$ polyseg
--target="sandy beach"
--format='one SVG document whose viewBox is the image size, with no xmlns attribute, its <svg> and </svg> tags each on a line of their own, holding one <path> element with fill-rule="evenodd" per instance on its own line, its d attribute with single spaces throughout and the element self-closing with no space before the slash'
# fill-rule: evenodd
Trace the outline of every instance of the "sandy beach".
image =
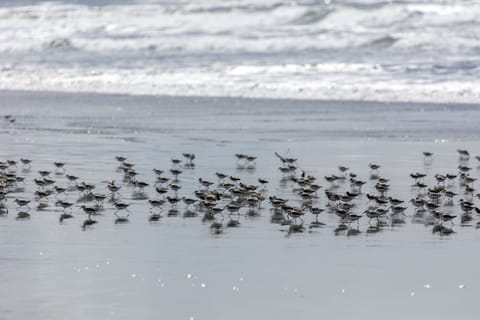
<svg viewBox="0 0 480 320">
<path fill-rule="evenodd" d="M 409 173 L 426 172 L 426 184 L 434 185 L 434 173 L 458 173 L 458 149 L 468 149 L 472 156 L 467 165 L 472 167 L 471 176 L 478 177 L 479 163 L 474 157 L 480 149 L 480 110 L 473 104 L 429 104 L 332 101 L 112 95 L 105 94 L 11 91 L 1 91 L 0 96 L 0 114 L 15 119 L 14 124 L 0 118 L 0 160 L 32 159 L 31 169 L 13 168 L 19 176 L 25 177 L 25 184 L 7 195 L 8 214 L 0 218 L 0 248 L 2 255 L 0 266 L 0 314 L 7 319 L 41 318 L 46 319 L 156 319 L 160 317 L 171 319 L 316 319 L 320 318 L 397 319 L 476 319 L 476 298 L 480 290 L 480 280 L 476 277 L 480 263 L 475 253 L 480 236 L 477 226 L 478 216 L 467 222 L 460 221 L 461 211 L 457 205 L 447 210 L 456 215 L 448 235 L 435 232 L 428 220 L 415 216 L 414 207 L 408 203 L 403 223 L 391 222 L 375 229 L 364 215 L 355 226 L 342 230 L 337 215 L 326 210 L 317 218 L 325 225 L 312 229 L 313 214 L 304 215 L 304 232 L 288 233 L 289 225 L 274 223 L 268 200 L 256 214 L 233 217 L 226 213 L 215 221 L 222 224 L 221 234 L 212 234 L 211 222 L 202 221 L 202 215 L 184 218 L 182 202 L 178 216 L 168 216 L 166 210 L 159 222 L 149 222 L 150 208 L 146 200 L 135 199 L 135 189 L 123 182 L 115 156 L 124 156 L 135 165 L 140 180 L 151 184 L 144 190 L 149 199 L 157 198 L 153 168 L 169 170 L 172 158 L 182 158 L 182 153 L 195 153 L 194 168 L 181 167 L 179 196 L 190 196 L 200 188 L 199 178 L 217 182 L 215 171 L 240 177 L 246 184 L 258 184 L 258 177 L 269 180 L 264 196 L 279 196 L 298 206 L 301 202 L 293 182 L 282 175 L 278 168 L 283 164 L 273 153 L 298 158 L 299 171 L 315 177 L 322 188 L 313 204 L 327 209 L 325 176 L 339 173 L 337 167 L 342 164 L 367 182 L 353 212 L 360 214 L 367 208 L 366 193 L 373 193 L 376 181 L 370 179 L 369 163 L 380 164 L 379 174 L 392 185 L 387 195 L 407 201 L 416 196 Z M 59 223 L 61 208 L 55 206 L 56 195 L 47 198 L 48 207 L 38 211 L 34 197 L 39 170 L 54 170 L 53 161 L 65 161 L 65 172 L 95 185 L 95 192 L 108 193 L 105 181 L 115 180 L 122 188 L 119 193 L 122 200 L 131 206 L 127 224 L 116 224 L 112 204 L 107 202 L 95 225 L 83 230 L 81 226 L 86 215 L 77 204 L 72 208 L 73 218 Z M 31 199 L 30 219 L 16 220 L 15 198 Z M 238 164 L 235 152 L 257 156 L 255 167 L 248 169 Z M 51 174 L 57 185 L 67 185 L 65 174 Z M 70 191 L 64 198 L 75 202 L 80 197 L 78 191 Z M 433 161 L 425 163 L 423 151 L 433 152 Z M 226 227 L 231 218 L 238 220 L 238 227 Z M 340 184 L 339 193 L 347 190 L 347 184 Z M 452 188 L 457 192 L 462 191 L 457 182 Z"/>
</svg>

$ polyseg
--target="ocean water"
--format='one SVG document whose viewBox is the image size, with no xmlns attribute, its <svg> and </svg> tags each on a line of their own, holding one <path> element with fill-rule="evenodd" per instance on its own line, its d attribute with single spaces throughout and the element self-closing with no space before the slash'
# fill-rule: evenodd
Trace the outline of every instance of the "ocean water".
<svg viewBox="0 0 480 320">
<path fill-rule="evenodd" d="M 373 0 L 288 0 L 245 0 L 125 1 L 81 0 L 44 2 L 23 0 L 19 1 L 0 1 L 0 89 L 110 92 L 114 93 L 218 96 L 349 100 L 457 102 L 479 102 L 480 88 L 477 80 L 480 73 L 479 1 L 433 0 L 426 1 L 410 0 L 395 1 Z"/>
<path fill-rule="evenodd" d="M 259 177 L 270 180 L 264 196 L 277 195 L 288 199 L 293 206 L 301 203 L 292 183 L 279 172 L 280 162 L 273 152 L 298 158 L 298 166 L 316 177 L 322 188 L 314 204 L 327 209 L 323 190 L 329 187 L 323 176 L 338 172 L 337 165 L 346 165 L 366 183 L 363 192 L 374 192 L 375 181 L 369 179 L 368 163 L 381 164 L 380 174 L 391 181 L 389 195 L 406 201 L 416 195 L 409 173 L 419 171 L 428 173 L 427 183 L 432 186 L 434 173 L 458 172 L 457 148 L 470 150 L 472 157 L 468 163 L 475 178 L 480 174 L 479 163 L 474 157 L 480 150 L 478 127 L 480 110 L 470 105 L 298 101 L 286 100 L 141 96 L 25 92 L 0 92 L 0 111 L 2 116 L 11 115 L 15 123 L 0 118 L 0 160 L 32 158 L 32 169 L 10 168 L 27 181 L 7 195 L 8 215 L 0 217 L 0 318 L 11 319 L 158 319 L 293 319 L 344 318 L 371 319 L 478 319 L 476 301 L 480 291 L 478 248 L 480 235 L 478 215 L 473 214 L 472 221 L 461 221 L 459 206 L 441 208 L 459 216 L 451 224 L 444 224 L 454 233 L 441 235 L 425 219 L 414 214 L 413 207 L 409 205 L 403 222 L 390 223 L 378 228 L 364 217 L 348 230 L 341 229 L 338 217 L 327 210 L 318 217 L 323 227 L 310 229 L 311 215 L 304 216 L 304 233 L 288 233 L 289 226 L 274 223 L 268 202 L 254 215 L 218 216 L 216 221 L 223 224 L 222 234 L 212 234 L 209 222 L 202 222 L 202 216 L 183 217 L 184 206 L 180 203 L 178 216 L 168 217 L 166 208 L 159 222 L 149 223 L 149 204 L 134 197 L 134 189 L 123 181 L 114 156 L 122 155 L 135 165 L 139 180 L 151 183 L 145 190 L 149 198 L 156 198 L 152 168 L 170 169 L 172 158 L 179 158 L 183 152 L 194 152 L 196 156 L 194 169 L 182 167 L 179 196 L 190 196 L 199 187 L 198 178 L 216 181 L 215 172 L 219 171 L 240 177 L 245 183 L 256 184 Z M 116 224 L 113 207 L 108 201 L 93 227 L 81 229 L 86 216 L 76 204 L 72 211 L 74 217 L 59 224 L 60 209 L 54 206 L 55 196 L 48 198 L 48 208 L 37 211 L 33 179 L 39 177 L 38 170 L 54 170 L 53 161 L 64 161 L 66 173 L 79 176 L 80 180 L 95 184 L 95 192 L 106 192 L 105 181 L 114 179 L 122 188 L 119 196 L 132 206 L 128 224 Z M 17 220 L 14 198 L 32 199 L 30 220 Z M 257 156 L 256 167 L 250 170 L 239 166 L 234 154 L 239 152 Z M 66 185 L 65 175 L 51 173 L 58 186 Z M 363 196 L 356 204 L 355 213 L 361 213 L 367 204 Z M 433 162 L 423 162 L 423 150 L 434 152 Z M 65 198 L 75 202 L 79 197 L 78 191 L 70 191 Z M 234 229 L 225 226 L 230 219 L 237 219 L 240 225 Z M 456 183 L 451 190 L 463 192 Z"/>
</svg>

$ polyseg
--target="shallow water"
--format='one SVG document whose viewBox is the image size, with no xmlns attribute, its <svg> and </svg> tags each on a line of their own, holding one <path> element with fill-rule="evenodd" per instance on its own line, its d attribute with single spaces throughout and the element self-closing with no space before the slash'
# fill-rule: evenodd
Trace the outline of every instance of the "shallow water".
<svg viewBox="0 0 480 320">
<path fill-rule="evenodd" d="M 0 128 L 1 160 L 29 157 L 34 161 L 29 172 L 16 171 L 27 179 L 24 190 L 8 196 L 9 215 L 0 219 L 0 282 L 0 315 L 9 319 L 41 318 L 54 319 L 157 318 L 161 316 L 171 319 L 243 319 L 247 318 L 306 319 L 355 317 L 361 319 L 449 318 L 474 319 L 480 284 L 477 275 L 480 262 L 476 254 L 479 231 L 475 228 L 478 217 L 465 227 L 455 218 L 452 235 L 432 233 L 433 227 L 415 219 L 410 204 L 403 224 L 388 224 L 373 234 L 368 220 L 362 217 L 358 226 L 359 234 L 335 231 L 339 224 L 337 216 L 326 211 L 318 219 L 326 225 L 297 234 L 287 234 L 288 227 L 272 223 L 268 203 L 256 217 L 241 216 L 239 228 L 224 228 L 222 234 L 214 235 L 200 217 L 164 217 L 157 223 L 148 223 L 149 207 L 144 200 L 132 200 L 132 187 L 124 186 L 119 193 L 132 206 L 128 224 L 116 224 L 110 203 L 97 219 L 99 223 L 84 230 L 80 226 L 86 217 L 77 206 L 73 218 L 59 225 L 60 210 L 53 206 L 54 198 L 49 201 L 50 207 L 42 211 L 32 210 L 30 220 L 16 221 L 14 197 L 33 199 L 34 186 L 32 180 L 40 169 L 53 170 L 53 161 L 66 161 L 66 171 L 96 185 L 97 192 L 106 192 L 104 180 L 122 180 L 114 155 L 123 155 L 136 165 L 140 180 L 154 184 L 153 168 L 171 168 L 170 159 L 191 151 L 197 155 L 194 169 L 182 169 L 180 195 L 189 195 L 199 187 L 198 177 L 215 181 L 214 172 L 221 171 L 241 177 L 243 181 L 254 184 L 259 177 L 270 179 L 266 195 L 279 195 L 299 204 L 291 182 L 282 182 L 276 152 L 298 158 L 300 167 L 317 178 L 324 189 L 328 186 L 322 176 L 337 172 L 337 165 L 344 164 L 368 182 L 363 191 L 372 192 L 374 183 L 369 180 L 368 163 L 381 163 L 380 175 L 391 179 L 391 196 L 406 200 L 413 197 L 409 172 L 423 171 L 429 174 L 428 183 L 433 183 L 432 173 L 458 172 L 457 148 L 480 150 L 477 124 L 480 119 L 480 111 L 474 106 L 349 103 L 305 101 L 111 96 L 107 95 L 1 92 L 1 115 L 12 114 L 16 120 L 13 126 L 2 120 Z M 239 169 L 234 154 L 239 152 L 257 155 L 255 170 Z M 434 151 L 434 162 L 425 165 L 421 151 Z M 327 202 L 321 189 L 317 205 L 324 208 Z M 471 158 L 472 175 L 478 176 L 477 161 Z M 359 200 L 355 213 L 361 213 L 367 201 Z M 54 175 L 59 185 L 66 185 L 64 175 Z M 158 197 L 150 185 L 145 191 L 151 198 Z M 77 200 L 77 191 L 68 193 L 68 199 Z M 313 220 L 311 216 L 305 218 L 305 227 Z"/>
</svg>

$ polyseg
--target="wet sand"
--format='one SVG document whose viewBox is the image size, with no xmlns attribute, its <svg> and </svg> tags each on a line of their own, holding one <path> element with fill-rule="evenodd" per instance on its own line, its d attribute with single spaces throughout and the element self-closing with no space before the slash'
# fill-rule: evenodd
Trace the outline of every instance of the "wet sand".
<svg viewBox="0 0 480 320">
<path fill-rule="evenodd" d="M 367 182 L 363 192 L 373 192 L 374 182 L 369 180 L 368 163 L 381 164 L 380 174 L 391 181 L 390 195 L 407 201 L 415 195 L 409 174 L 418 170 L 430 174 L 427 183 L 433 184 L 433 173 L 458 172 L 457 148 L 467 149 L 474 155 L 480 148 L 480 110 L 474 105 L 394 104 L 360 102 L 340 102 L 135 96 L 4 91 L 0 93 L 0 111 L 2 115 L 11 114 L 17 121 L 12 125 L 0 118 L 0 160 L 29 158 L 33 160 L 30 173 L 17 169 L 18 174 L 26 177 L 25 189 L 8 195 L 9 216 L 0 218 L 0 245 L 2 256 L 0 266 L 0 313 L 4 318 L 93 319 L 155 319 L 160 316 L 171 319 L 243 319 L 247 318 L 316 319 L 320 317 L 372 319 L 476 318 L 476 297 L 480 291 L 480 282 L 477 277 L 480 261 L 475 253 L 480 239 L 476 215 L 471 223 L 462 225 L 457 217 L 452 228 L 455 232 L 447 236 L 432 232 L 432 226 L 414 218 L 413 207 L 409 204 L 404 224 L 387 224 L 378 232 L 370 233 L 368 219 L 361 218 L 356 235 L 335 231 L 339 224 L 336 215 L 324 211 L 318 218 L 326 226 L 288 235 L 288 227 L 272 223 L 268 202 L 256 217 L 241 216 L 239 228 L 225 228 L 221 235 L 212 235 L 208 223 L 202 222 L 201 215 L 191 218 L 165 216 L 157 223 L 148 222 L 149 208 L 145 200 L 132 199 L 133 188 L 126 186 L 120 191 L 122 199 L 131 204 L 129 224 L 114 224 L 115 217 L 109 203 L 94 227 L 83 230 L 80 225 L 87 216 L 77 207 L 73 209 L 74 217 L 59 225 L 60 210 L 50 198 L 48 209 L 31 211 L 31 219 L 16 221 L 14 197 L 32 199 L 38 170 L 54 170 L 53 161 L 64 161 L 66 172 L 96 185 L 98 192 L 107 192 L 102 181 L 121 178 L 114 155 L 123 155 L 135 164 L 141 180 L 152 184 L 145 190 L 150 198 L 155 198 L 153 168 L 170 169 L 172 160 L 185 152 L 196 153 L 195 169 L 182 169 L 180 195 L 190 195 L 199 188 L 198 177 L 216 181 L 214 173 L 220 171 L 241 177 L 246 183 L 256 184 L 259 177 L 270 180 L 266 194 L 282 196 L 297 204 L 299 196 L 292 192 L 293 183 L 283 181 L 274 152 L 296 157 L 301 168 L 316 177 L 323 188 L 315 204 L 325 209 L 326 199 L 322 192 L 328 185 L 322 176 L 338 172 L 337 165 L 345 165 Z M 256 170 L 238 168 L 234 153 L 257 155 Z M 434 152 L 433 163 L 424 164 L 422 151 Z M 478 164 L 473 157 L 468 164 L 473 168 L 471 175 L 478 177 Z M 361 199 L 355 212 L 362 213 L 367 201 Z M 66 184 L 64 176 L 53 176 L 59 184 Z M 70 192 L 67 199 L 77 200 L 78 192 Z M 314 219 L 311 215 L 305 218 L 305 226 Z M 461 214 L 456 206 L 452 212 Z"/>
</svg>

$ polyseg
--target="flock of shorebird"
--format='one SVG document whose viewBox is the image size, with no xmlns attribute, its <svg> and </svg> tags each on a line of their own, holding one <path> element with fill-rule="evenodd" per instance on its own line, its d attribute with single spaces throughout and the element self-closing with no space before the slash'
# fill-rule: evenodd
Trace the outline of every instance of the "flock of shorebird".
<svg viewBox="0 0 480 320">
<path fill-rule="evenodd" d="M 458 171 L 452 173 L 436 174 L 432 177 L 434 183 L 429 186 L 426 182 L 427 174 L 420 172 L 411 173 L 413 198 L 409 201 L 392 197 L 389 193 L 391 186 L 389 180 L 380 174 L 381 165 L 369 163 L 369 179 L 362 180 L 346 166 L 338 166 L 338 172 L 324 177 L 326 185 L 322 186 L 315 176 L 302 170 L 295 159 L 275 153 L 281 163 L 279 167 L 281 188 L 292 190 L 282 196 L 268 194 L 268 180 L 259 178 L 255 184 L 248 184 L 239 177 L 220 172 L 215 172 L 215 179 L 198 178 L 198 184 L 190 195 L 179 196 L 183 188 L 181 176 L 185 170 L 194 170 L 195 154 L 183 153 L 183 159 L 171 159 L 171 167 L 167 170 L 153 169 L 155 179 L 153 184 L 139 180 L 135 164 L 120 156 L 115 157 L 118 164 L 117 169 L 122 175 L 118 180 L 104 181 L 101 187 L 83 181 L 78 177 L 67 173 L 63 162 L 54 162 L 51 171 L 40 170 L 37 177 L 27 180 L 32 171 L 30 159 L 0 161 L 0 216 L 6 216 L 13 201 L 17 212 L 16 219 L 21 220 L 31 218 L 31 208 L 35 207 L 37 211 L 58 211 L 60 224 L 82 212 L 87 216 L 80 225 L 85 229 L 97 223 L 96 216 L 103 215 L 108 211 L 113 211 L 116 223 L 128 223 L 130 214 L 130 205 L 121 194 L 125 189 L 132 193 L 131 199 L 149 205 L 148 220 L 154 222 L 165 216 L 201 217 L 203 222 L 209 224 L 212 234 L 221 234 L 225 228 L 239 227 L 240 217 L 260 215 L 264 211 L 269 211 L 271 222 L 286 227 L 287 234 L 298 233 L 326 226 L 319 216 L 324 212 L 336 218 L 334 234 L 355 235 L 361 233 L 359 219 L 368 220 L 366 232 L 373 233 L 405 222 L 408 202 L 412 205 L 413 220 L 432 227 L 432 232 L 447 235 L 454 232 L 452 227 L 458 216 L 461 224 L 471 223 L 475 214 L 480 214 L 480 209 L 475 206 L 474 199 L 480 197 L 474 187 L 475 178 L 469 174 L 472 168 L 468 166 L 470 155 L 467 150 L 457 150 L 459 157 Z M 235 153 L 238 169 L 256 170 L 256 156 Z M 34 197 L 27 197 L 26 186 L 31 183 L 35 186 Z M 433 153 L 423 152 L 424 164 L 428 165 L 433 159 Z M 157 196 L 151 199 L 145 190 L 153 187 Z M 371 192 L 364 193 L 361 188 L 367 184 Z M 323 193 L 326 198 L 321 208 L 320 204 Z M 265 209 L 263 202 L 269 203 Z M 460 209 L 456 211 L 456 202 Z"/>
</svg>

